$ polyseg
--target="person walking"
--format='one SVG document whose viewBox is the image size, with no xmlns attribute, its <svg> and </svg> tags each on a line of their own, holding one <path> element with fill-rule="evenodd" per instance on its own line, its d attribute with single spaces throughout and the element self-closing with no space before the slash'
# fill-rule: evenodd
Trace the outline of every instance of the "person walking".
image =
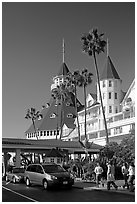
<svg viewBox="0 0 137 204">
<path fill-rule="evenodd" d="M 115 175 L 114 177 L 115 173 L 115 168 L 113 162 L 114 161 L 109 161 L 107 165 L 107 190 L 110 190 L 111 184 L 112 184 L 117 191 L 118 187 L 115 183 Z"/>
<path fill-rule="evenodd" d="M 97 165 L 94 170 L 94 171 L 96 175 L 96 182 L 98 188 L 99 186 L 100 180 L 102 183 L 102 177 L 103 169 L 98 162 Z"/>
<path fill-rule="evenodd" d="M 135 166 L 133 162 L 130 164 L 128 171 L 129 173 L 129 178 L 128 182 L 129 184 L 129 188 L 130 192 L 134 192 L 134 187 L 135 173 Z"/>
<path fill-rule="evenodd" d="M 123 165 L 121 169 L 123 175 L 124 181 L 125 182 L 123 186 L 123 188 L 127 187 L 127 189 L 129 189 L 128 178 L 128 167 L 126 162 L 124 163 L 123 164 Z"/>
</svg>

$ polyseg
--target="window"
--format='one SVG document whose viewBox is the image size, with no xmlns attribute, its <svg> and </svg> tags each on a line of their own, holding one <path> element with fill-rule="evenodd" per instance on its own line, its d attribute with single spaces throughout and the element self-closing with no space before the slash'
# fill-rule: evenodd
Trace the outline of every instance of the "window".
<svg viewBox="0 0 137 204">
<path fill-rule="evenodd" d="M 44 136 L 46 136 L 46 131 L 44 131 Z"/>
<path fill-rule="evenodd" d="M 105 87 L 105 81 L 103 81 L 103 87 Z"/>
<path fill-rule="evenodd" d="M 54 158 L 52 158 L 51 157 L 50 162 L 54 163 Z"/>
<path fill-rule="evenodd" d="M 119 133 L 122 133 L 122 127 L 119 128 Z"/>
<path fill-rule="evenodd" d="M 109 106 L 109 113 L 112 113 L 112 106 Z"/>
<path fill-rule="evenodd" d="M 116 105 L 115 109 L 115 113 L 118 113 L 118 107 Z"/>
<path fill-rule="evenodd" d="M 50 136 L 52 136 L 52 131 L 50 131 Z"/>
<path fill-rule="evenodd" d="M 40 135 L 41 137 L 43 132 L 41 130 Z"/>
<path fill-rule="evenodd" d="M 111 99 L 111 92 L 109 92 L 109 99 Z"/>
<path fill-rule="evenodd" d="M 49 131 L 47 131 L 47 136 L 49 136 Z"/>
<path fill-rule="evenodd" d="M 70 103 L 68 102 L 67 101 L 66 106 L 70 106 Z"/>
<path fill-rule="evenodd" d="M 111 135 L 111 131 L 112 130 L 108 129 L 108 135 Z"/>
<path fill-rule="evenodd" d="M 39 173 L 43 174 L 43 170 L 42 170 L 41 166 L 37 165 L 36 172 Z"/>
<path fill-rule="evenodd" d="M 67 118 L 73 118 L 73 113 L 72 115 L 71 113 L 67 115 Z"/>
<path fill-rule="evenodd" d="M 57 135 L 59 135 L 59 130 L 57 130 Z"/>
<path fill-rule="evenodd" d="M 115 93 L 115 99 L 117 99 L 117 93 Z"/>
<path fill-rule="evenodd" d="M 48 102 L 46 105 L 46 108 L 49 108 L 50 104 Z"/>
<path fill-rule="evenodd" d="M 88 101 L 88 106 L 89 108 L 92 104 L 92 101 L 90 101 L 92 100 Z"/>
<path fill-rule="evenodd" d="M 36 169 L 37 165 L 32 165 L 30 171 L 32 172 L 36 172 Z"/>
<path fill-rule="evenodd" d="M 57 163 L 61 163 L 61 159 L 59 158 L 57 158 Z"/>
<path fill-rule="evenodd" d="M 55 112 L 54 114 L 53 112 L 50 116 L 50 118 L 55 118 L 56 116 Z"/>
<path fill-rule="evenodd" d="M 54 130 L 54 135 L 56 135 L 56 130 Z"/>
<path fill-rule="evenodd" d="M 113 81 L 109 80 L 109 87 L 112 87 L 112 82 Z"/>
</svg>

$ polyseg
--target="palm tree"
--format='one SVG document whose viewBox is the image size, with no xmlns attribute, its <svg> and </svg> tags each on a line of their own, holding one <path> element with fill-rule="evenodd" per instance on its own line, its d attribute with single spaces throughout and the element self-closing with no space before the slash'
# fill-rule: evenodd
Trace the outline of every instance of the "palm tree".
<svg viewBox="0 0 137 204">
<path fill-rule="evenodd" d="M 74 73 L 69 72 L 67 75 L 66 80 L 67 86 L 70 92 L 74 93 L 75 97 L 74 96 L 75 102 L 75 111 L 77 120 L 78 130 L 78 137 L 79 143 L 81 139 L 80 138 L 80 128 L 78 115 L 77 100 L 77 88 L 79 85 L 79 81 L 81 77 L 80 74 L 80 73 L 77 69 L 77 71 L 72 72 Z"/>
<path fill-rule="evenodd" d="M 84 34 L 81 38 L 81 39 L 83 43 L 83 51 L 89 55 L 89 56 L 93 56 L 95 68 L 97 80 L 99 90 L 99 94 L 101 103 L 102 111 L 104 120 L 106 135 L 106 144 L 110 143 L 109 142 L 108 136 L 107 125 L 105 115 L 103 104 L 103 102 L 101 92 L 100 83 L 98 67 L 97 63 L 96 54 L 96 53 L 99 54 L 104 51 L 106 45 L 106 41 L 104 40 L 103 39 L 104 34 L 98 34 L 98 33 L 97 29 L 92 29 L 88 34 Z"/>
<path fill-rule="evenodd" d="M 81 73 L 81 75 L 79 81 L 79 86 L 82 87 L 83 87 L 84 95 L 84 106 L 85 112 L 84 110 L 85 116 L 85 124 L 84 122 L 85 129 L 84 127 L 85 131 L 85 145 L 88 141 L 87 136 L 87 132 L 86 129 L 87 131 L 86 124 L 87 126 L 86 121 L 86 108 L 87 110 L 86 99 L 87 95 L 86 91 L 86 87 L 90 84 L 92 83 L 92 78 L 93 74 L 88 72 L 88 70 L 87 69 L 83 69 Z"/>
<path fill-rule="evenodd" d="M 38 141 L 38 136 L 37 135 L 35 123 L 36 119 L 37 119 L 41 117 L 42 119 L 42 115 L 38 110 L 37 112 L 35 108 L 31 108 L 29 109 L 28 109 L 26 114 L 25 119 L 30 119 L 32 122 L 34 128 L 34 132 L 36 136 L 36 137 Z"/>
<path fill-rule="evenodd" d="M 69 100 L 70 99 L 69 92 L 66 86 L 66 83 L 61 83 L 61 84 L 56 87 L 56 88 L 52 90 L 52 94 L 51 94 L 54 99 L 56 99 L 57 106 L 58 106 L 60 101 L 61 105 L 61 119 L 60 123 L 61 121 L 60 128 L 61 128 L 60 139 L 61 139 L 63 128 L 64 115 L 63 108 L 63 104 L 64 102 Z"/>
</svg>

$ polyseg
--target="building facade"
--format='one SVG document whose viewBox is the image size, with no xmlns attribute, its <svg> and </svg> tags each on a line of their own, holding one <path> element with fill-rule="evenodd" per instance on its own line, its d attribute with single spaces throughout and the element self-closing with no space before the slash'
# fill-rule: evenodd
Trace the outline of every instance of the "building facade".
<svg viewBox="0 0 137 204">
<path fill-rule="evenodd" d="M 100 78 L 100 83 L 103 102 L 104 109 L 106 118 L 109 138 L 109 141 L 115 141 L 119 143 L 124 137 L 128 135 L 130 136 L 131 132 L 135 132 L 135 79 L 125 94 L 122 90 L 122 81 L 119 76 L 109 56 L 108 55 L 106 62 L 103 72 Z M 100 99 L 99 95 L 98 86 L 97 87 L 97 93 L 95 94 L 89 93 L 87 97 L 87 114 L 86 112 L 87 118 L 87 136 L 90 142 L 93 142 L 100 145 L 106 145 L 106 136 L 104 123 L 102 111 L 100 103 Z M 84 110 L 79 112 L 80 131 L 81 133 L 81 139 L 84 140 Z M 78 131 L 76 126 L 75 130 L 70 134 L 68 138 L 66 137 L 65 139 L 77 140 Z"/>
<path fill-rule="evenodd" d="M 124 137 L 128 135 L 130 136 L 131 132 L 135 130 L 135 80 L 134 80 L 126 93 L 122 91 L 122 81 L 110 57 L 107 55 L 105 66 L 102 74 L 100 78 L 100 83 L 103 103 L 107 124 L 109 139 L 109 141 L 115 141 L 119 143 Z M 59 139 L 61 133 L 61 139 L 65 141 L 78 141 L 78 128 L 76 120 L 76 115 L 74 101 L 74 96 L 72 93 L 72 102 L 70 103 L 65 102 L 58 106 L 55 100 L 51 99 L 42 110 L 43 118 L 40 120 L 35 121 L 37 129 L 37 134 L 40 139 Z M 87 122 L 86 129 L 87 127 L 87 137 L 89 141 L 101 145 L 106 145 L 106 136 L 104 123 L 100 101 L 99 93 L 97 84 L 97 93 L 89 93 L 86 100 L 87 104 L 87 108 L 86 112 Z M 65 77 L 69 71 L 67 66 L 64 61 L 58 74 L 58 75 L 53 78 L 53 83 L 51 86 L 51 90 L 55 89 L 59 85 L 64 82 Z M 84 129 L 84 109 L 81 103 L 77 100 L 79 122 L 80 124 L 80 130 L 81 140 L 85 140 Z M 31 139 L 36 139 L 34 132 L 33 125 L 26 131 L 26 138 Z M 62 120 L 60 112 L 63 108 L 64 115 Z M 62 134 L 61 131 L 61 123 L 62 125 Z M 63 120 L 63 123 L 60 121 Z"/>
</svg>

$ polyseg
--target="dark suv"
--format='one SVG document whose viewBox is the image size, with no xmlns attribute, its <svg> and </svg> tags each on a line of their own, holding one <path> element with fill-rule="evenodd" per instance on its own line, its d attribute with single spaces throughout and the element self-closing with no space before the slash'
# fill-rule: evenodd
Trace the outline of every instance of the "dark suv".
<svg viewBox="0 0 137 204">
<path fill-rule="evenodd" d="M 74 180 L 73 176 L 62 167 L 61 166 L 54 163 L 44 163 L 42 164 L 30 164 L 27 168 L 25 172 L 25 177 L 26 185 L 29 186 L 32 184 L 36 184 L 41 185 L 45 188 L 43 189 L 47 189 L 52 186 L 65 186 L 72 187 L 73 183 L 74 185 Z"/>
</svg>

